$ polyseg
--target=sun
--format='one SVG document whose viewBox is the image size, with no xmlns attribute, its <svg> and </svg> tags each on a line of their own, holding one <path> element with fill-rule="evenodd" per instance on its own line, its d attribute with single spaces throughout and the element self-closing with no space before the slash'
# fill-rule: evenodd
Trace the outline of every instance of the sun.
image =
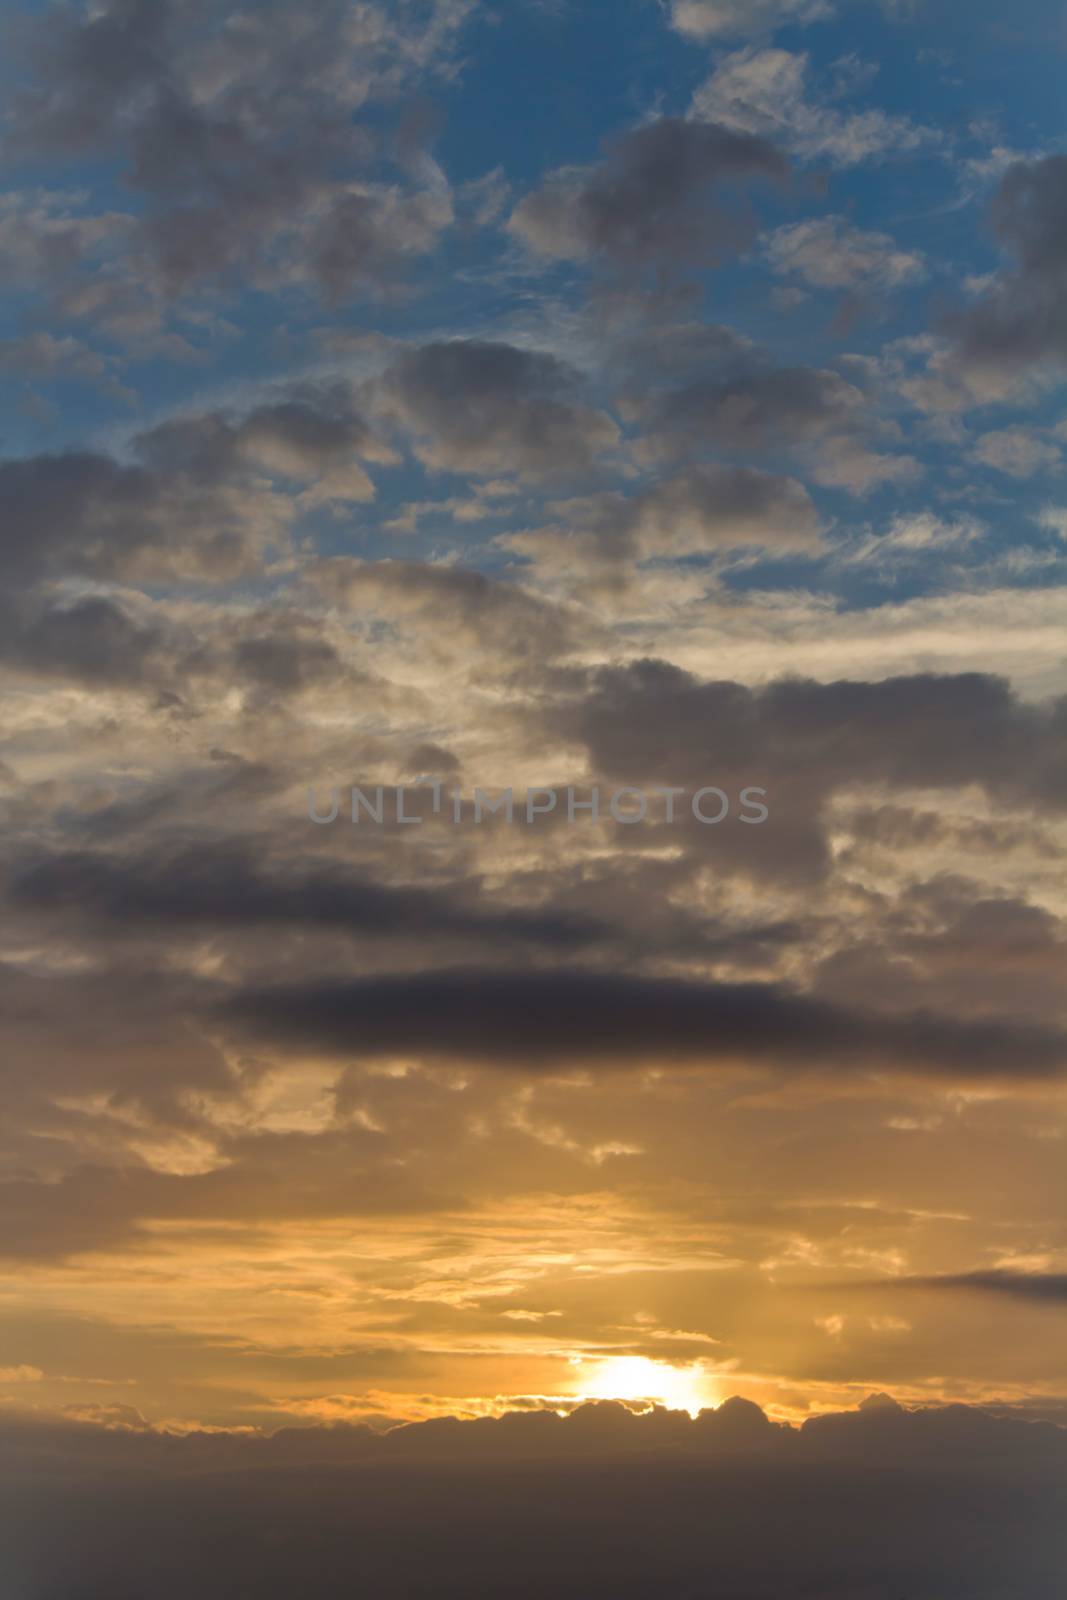
<svg viewBox="0 0 1067 1600">
<path fill-rule="evenodd" d="M 579 1358 L 576 1364 L 579 1368 L 574 1394 L 583 1401 L 602 1400 L 655 1403 L 676 1410 L 684 1410 L 694 1417 L 703 1409 L 715 1404 L 718 1398 L 714 1383 L 699 1361 L 682 1367 L 642 1357 L 614 1357 L 587 1361 Z"/>
</svg>

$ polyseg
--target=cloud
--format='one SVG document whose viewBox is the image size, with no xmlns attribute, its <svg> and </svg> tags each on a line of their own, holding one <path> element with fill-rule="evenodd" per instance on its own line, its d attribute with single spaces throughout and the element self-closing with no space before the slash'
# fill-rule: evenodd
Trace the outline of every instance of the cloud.
<svg viewBox="0 0 1067 1600">
<path fill-rule="evenodd" d="M 972 453 L 973 459 L 1000 472 L 1019 479 L 1024 479 L 1044 470 L 1055 470 L 1063 466 L 1063 455 L 1059 449 L 1022 425 L 983 433 L 975 442 Z"/>
<path fill-rule="evenodd" d="M 344 612 L 386 623 L 391 629 L 425 649 L 432 648 L 458 659 L 468 667 L 486 657 L 548 665 L 554 658 L 569 654 L 590 638 L 588 622 L 515 583 L 491 577 L 470 568 L 410 560 L 361 561 L 340 556 L 311 564 L 304 573 L 308 583 Z"/>
<path fill-rule="evenodd" d="M 854 540 L 842 544 L 835 553 L 835 560 L 842 564 L 870 565 L 889 567 L 927 561 L 933 552 L 960 552 L 981 539 L 985 531 L 981 524 L 969 517 L 943 518 L 931 512 L 919 512 L 914 514 L 899 513 L 892 518 L 886 531 L 880 534 L 866 533 Z"/>
<path fill-rule="evenodd" d="M 220 411 L 196 413 L 160 424 L 133 439 L 131 462 L 88 451 L 36 456 L 0 461 L 0 500 L 8 584 L 60 573 L 148 581 L 167 579 L 224 580 L 256 570 L 268 549 L 282 544 L 298 509 L 286 486 L 304 490 L 306 505 L 319 499 L 366 500 L 374 494 L 371 482 L 355 458 L 392 459 L 354 408 L 345 387 L 295 387 L 288 395 L 233 416 Z"/>
<path fill-rule="evenodd" d="M 941 1291 L 974 1291 L 1053 1307 L 1067 1305 L 1067 1273 L 1043 1273 L 1001 1269 L 988 1269 L 964 1273 L 895 1280 L 889 1286 L 893 1288 L 911 1288 Z"/>
<path fill-rule="evenodd" d="M 255 847 L 240 839 L 227 838 L 176 845 L 164 839 L 139 852 L 68 851 L 20 861 L 8 886 L 12 903 L 23 911 L 55 912 L 126 932 L 138 924 L 178 930 L 191 926 L 217 931 L 227 928 L 319 928 L 379 939 L 410 940 L 417 929 L 420 938 L 495 942 L 500 940 L 563 948 L 609 940 L 610 926 L 588 916 L 489 903 L 475 884 L 443 883 L 430 889 L 416 884 L 388 884 L 332 861 L 288 855 L 268 864 L 266 840 Z"/>
<path fill-rule="evenodd" d="M 411 1055 L 531 1071 L 581 1065 L 617 1070 L 659 1064 L 715 1067 L 747 1065 L 806 1071 L 891 1071 L 965 1079 L 1058 1077 L 1067 1070 L 1067 1033 L 1007 1019 L 972 1023 L 922 1014 L 891 1016 L 857 1013 L 769 984 L 732 985 L 566 971 L 538 973 L 456 970 L 254 990 L 225 1001 L 222 1014 L 259 1037 L 364 1060 Z"/>
<path fill-rule="evenodd" d="M 361 501 L 373 498 L 373 487 L 358 459 L 391 464 L 397 459 L 358 411 L 350 385 L 341 380 L 289 385 L 277 395 L 233 416 L 217 411 L 187 414 L 162 423 L 135 439 L 135 451 L 146 463 L 161 470 L 184 472 L 202 479 L 223 478 L 251 467 L 270 477 L 313 485 L 313 500 Z"/>
<path fill-rule="evenodd" d="M 1039 525 L 1062 538 L 1067 538 L 1067 507 L 1059 507 L 1050 505 L 1045 507 L 1038 513 L 1037 520 Z"/>
<path fill-rule="evenodd" d="M 414 437 L 416 456 L 432 469 L 496 477 L 508 472 L 533 481 L 584 473 L 618 442 L 618 427 L 605 412 L 585 404 L 580 397 L 580 375 L 556 356 L 495 341 L 458 339 L 427 344 L 403 354 L 372 387 L 373 401 L 380 415 Z"/>
<path fill-rule="evenodd" d="M 29 192 L 11 191 L 0 196 L 0 284 L 17 287 L 34 286 L 43 283 L 59 283 L 85 265 L 92 265 L 125 242 L 133 225 L 131 217 L 113 212 L 86 215 L 77 208 L 83 197 L 37 191 Z"/>
<path fill-rule="evenodd" d="M 590 523 L 598 530 L 630 538 L 642 559 L 751 545 L 772 549 L 813 551 L 818 548 L 819 517 L 806 491 L 794 480 L 750 469 L 713 466 L 695 467 L 675 477 L 659 480 L 628 500 L 610 494 L 567 504 L 562 509 L 579 524 Z"/>
<path fill-rule="evenodd" d="M 0 653 L 8 664 L 35 673 L 60 676 L 90 684 L 120 684 L 128 687 L 152 681 L 158 668 L 160 678 L 173 682 L 174 644 L 166 628 L 140 618 L 112 598 L 96 595 L 65 603 L 0 608 L 6 624 L 5 637 Z"/>
<path fill-rule="evenodd" d="M 459 30 L 471 8 L 466 0 L 433 0 L 427 9 L 405 0 L 389 7 L 315 0 L 298 12 L 282 2 L 205 8 L 193 0 L 161 0 L 155 5 L 108 0 L 97 6 L 69 11 L 25 27 L 21 82 L 13 95 L 4 152 L 9 162 L 91 153 L 120 163 L 126 181 L 147 200 L 126 241 L 127 253 L 170 296 L 217 275 L 240 271 L 262 285 L 310 282 L 335 298 L 361 285 L 384 283 L 406 256 L 424 251 L 451 221 L 451 203 L 444 178 L 424 151 L 400 156 L 401 173 L 383 180 L 374 136 L 355 118 L 369 103 L 388 101 L 419 76 L 449 60 Z"/>
<path fill-rule="evenodd" d="M 103 577 L 160 578 L 227 579 L 256 569 L 266 549 L 281 539 L 288 520 L 287 510 L 265 486 L 221 480 L 203 483 L 182 473 L 158 472 L 96 454 L 74 452 L 19 459 L 0 464 L 0 505 L 4 510 L 9 579 L 57 570 Z"/>
<path fill-rule="evenodd" d="M 772 269 L 779 274 L 794 274 L 813 287 L 863 292 L 888 291 L 923 279 L 926 271 L 922 254 L 901 249 L 887 234 L 855 228 L 840 217 L 831 216 L 781 227 L 769 236 L 764 245 Z"/>
<path fill-rule="evenodd" d="M 649 454 L 668 457 L 688 451 L 712 449 L 750 455 L 792 455 L 803 463 L 817 482 L 862 493 L 879 483 L 908 480 L 919 470 L 913 458 L 879 453 L 869 442 L 879 426 L 862 391 L 833 369 L 802 366 L 776 368 L 756 353 L 744 369 L 698 377 L 681 387 L 650 394 L 641 405 L 641 416 L 647 430 L 641 447 Z"/>
<path fill-rule="evenodd" d="M 560 169 L 515 208 L 508 227 L 536 252 L 551 258 L 603 261 L 623 269 L 714 264 L 746 247 L 756 235 L 756 222 L 731 193 L 722 195 L 722 188 L 757 179 L 783 179 L 789 170 L 785 158 L 761 136 L 714 125 L 665 117 L 619 137 L 599 166 Z"/>
<path fill-rule="evenodd" d="M 673 26 L 680 32 L 696 39 L 757 36 L 788 23 L 807 23 L 832 16 L 832 7 L 823 0 L 738 0 L 673 0 L 671 17 Z"/>
<path fill-rule="evenodd" d="M 0 1559 L 4 1594 L 394 1594 L 833 1595 L 975 1600 L 1062 1589 L 1059 1435 L 878 1406 L 787 1431 L 741 1400 L 705 1421 L 578 1407 L 579 1393 L 636 1392 L 658 1362 L 666 1395 L 734 1389 L 790 1418 L 853 1403 L 870 1381 L 900 1400 L 978 1398 L 1063 1416 L 1058 1243 L 1046 1221 L 1062 1185 L 1067 709 L 1063 693 L 1060 478 L 1029 478 L 1013 519 L 994 504 L 1064 438 L 1058 412 L 924 423 L 900 403 L 918 372 L 974 400 L 1009 380 L 963 371 L 961 326 L 852 353 L 839 342 L 852 305 L 912 318 L 941 269 L 911 188 L 960 199 L 946 154 L 1005 142 L 875 80 L 878 50 L 840 56 L 862 0 L 805 34 L 816 5 L 723 0 L 630 7 L 631 104 L 611 60 L 587 74 L 577 6 L 417 0 L 78 0 L 19 8 L 7 63 L 0 231 L 7 454 L 0 462 L 0 771 L 1 1251 L 30 1287 L 0 1318 L 0 1468 L 11 1459 Z M 1000 273 L 967 259 L 963 318 L 1022 277 L 1051 282 L 1053 201 L 1036 177 L 1009 217 Z M 717 785 L 734 801 L 719 828 L 651 797 L 645 822 L 567 821 L 564 789 Z M 577 46 L 587 132 L 526 91 L 518 143 L 492 139 L 502 103 L 553 43 Z M 473 790 L 559 788 L 556 815 L 474 825 Z M 348 821 L 349 785 L 387 789 L 384 825 Z M 517 1394 L 526 1417 L 465 1430 L 444 1413 L 497 1413 Z M 742 787 L 766 788 L 767 826 L 740 825 Z M 399 826 L 389 790 L 406 779 L 423 826 Z M 665 60 L 689 73 L 681 102 L 655 99 Z M 764 316 L 774 291 L 801 296 L 812 315 Z M 931 87 L 955 67 L 914 39 Z M 425 773 L 467 798 L 433 813 Z M 908 1295 L 885 1282 L 968 1279 Z M 379 1438 L 389 1418 L 438 1422 Z M 906 493 L 920 458 L 931 492 Z M 1055 363 L 1030 363 L 1035 397 Z"/>
<path fill-rule="evenodd" d="M 989 221 L 999 244 L 1011 260 L 974 304 L 947 320 L 954 342 L 952 367 L 973 398 L 996 399 L 1006 395 L 1028 372 L 1061 367 L 1067 358 L 1067 197 L 1067 155 L 1052 155 L 1036 160 L 1014 162 L 1002 176 L 989 206 Z"/>
<path fill-rule="evenodd" d="M 224 1433 L 172 1437 L 147 1429 L 133 1407 L 96 1412 L 96 1423 L 9 1415 L 0 1430 L 5 1489 L 5 1561 L 17 1589 L 76 1594 L 87 1571 L 111 1593 L 146 1593 L 172 1600 L 192 1591 L 219 1600 L 250 1587 L 265 1600 L 306 1589 L 309 1571 L 323 1600 L 335 1600 L 361 1586 L 386 1600 L 483 1594 L 638 1597 L 716 1591 L 759 1596 L 807 1592 L 832 1600 L 884 1593 L 886 1580 L 915 1600 L 1000 1600 L 1024 1582 L 1028 1600 L 1056 1600 L 1066 1552 L 1058 1495 L 1065 1462 L 1064 1431 L 959 1406 L 910 1412 L 885 1403 L 812 1419 L 797 1430 L 776 1427 L 742 1399 L 695 1418 L 658 1409 L 637 1417 L 616 1404 L 584 1405 L 563 1419 L 541 1409 L 467 1422 L 432 1421 L 382 1433 L 352 1427 L 283 1429 L 270 1439 Z"/>
<path fill-rule="evenodd" d="M 775 48 L 757 49 L 749 47 L 722 57 L 706 82 L 694 93 L 693 116 L 755 136 L 782 141 L 804 161 L 825 161 L 844 167 L 915 151 L 934 138 L 930 131 L 879 109 L 848 111 L 809 97 L 807 84 L 808 56 Z"/>
<path fill-rule="evenodd" d="M 825 875 L 831 861 L 824 813 L 832 795 L 869 788 L 951 790 L 978 784 L 996 806 L 1058 814 L 1067 800 L 1067 779 L 1058 750 L 1065 710 L 1062 700 L 1033 706 L 1017 700 L 1003 681 L 979 674 L 947 676 L 917 674 L 868 683 L 781 679 L 753 689 L 734 682 L 704 682 L 663 662 L 650 660 L 597 669 L 570 683 L 571 694 L 543 712 L 549 730 L 579 748 L 601 781 L 650 786 L 717 783 L 728 792 L 747 784 L 762 784 L 774 798 L 774 826 L 734 830 L 726 846 L 721 828 L 693 829 L 690 843 L 695 852 L 714 851 L 717 869 L 801 881 Z"/>
<path fill-rule="evenodd" d="M 109 689 L 144 693 L 160 712 L 168 707 L 184 716 L 195 716 L 197 702 L 249 712 L 271 705 L 279 708 L 294 697 L 335 686 L 353 691 L 387 693 L 367 669 L 357 666 L 338 631 L 324 628 L 323 619 L 286 606 L 236 608 L 230 615 L 191 611 L 165 600 L 154 602 L 127 588 L 110 594 L 91 593 L 75 598 L 56 598 L 33 592 L 15 597 L 0 608 L 5 624 L 0 657 L 9 668 L 28 676 L 64 679 L 101 691 Z"/>
<path fill-rule="evenodd" d="M 705 683 L 665 663 L 650 660 L 592 670 L 581 695 L 558 713 L 563 725 L 588 746 L 599 772 L 637 782 L 669 777 L 672 766 L 680 782 L 707 771 L 709 741 L 718 771 L 734 775 L 744 763 L 786 776 L 790 768 L 834 787 L 877 782 L 932 789 L 979 783 L 993 796 L 1058 808 L 1067 801 L 1067 779 L 1056 747 L 1065 710 L 1062 700 L 1034 706 L 1017 699 L 1004 680 L 981 674 L 903 676 L 875 682 L 816 682 L 785 678 L 754 689 L 735 683 Z"/>
<path fill-rule="evenodd" d="M 615 490 L 556 503 L 549 508 L 556 522 L 538 530 L 502 536 L 496 542 L 530 560 L 537 576 L 552 575 L 574 582 L 581 574 L 596 587 L 612 588 L 635 581 L 636 569 L 647 561 L 681 561 L 691 557 L 746 549 L 814 554 L 821 549 L 821 521 L 807 491 L 796 480 L 747 468 L 710 465 L 693 467 L 678 475 L 658 480 L 629 497 Z"/>
<path fill-rule="evenodd" d="M 27 377 L 46 377 L 66 375 L 91 381 L 103 378 L 107 372 L 107 364 L 101 356 L 73 337 L 56 337 L 44 331 L 0 340 L 0 369 Z"/>
</svg>

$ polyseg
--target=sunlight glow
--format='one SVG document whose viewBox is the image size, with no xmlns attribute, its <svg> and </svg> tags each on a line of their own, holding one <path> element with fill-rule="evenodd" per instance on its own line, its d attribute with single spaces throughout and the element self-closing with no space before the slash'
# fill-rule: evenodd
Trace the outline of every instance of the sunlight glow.
<svg viewBox="0 0 1067 1600">
<path fill-rule="evenodd" d="M 580 1368 L 574 1391 L 581 1400 L 616 1400 L 662 1405 L 670 1409 L 687 1411 L 694 1417 L 701 1410 L 717 1404 L 719 1397 L 716 1383 L 698 1362 L 682 1367 L 642 1357 L 615 1357 L 578 1363 Z"/>
</svg>

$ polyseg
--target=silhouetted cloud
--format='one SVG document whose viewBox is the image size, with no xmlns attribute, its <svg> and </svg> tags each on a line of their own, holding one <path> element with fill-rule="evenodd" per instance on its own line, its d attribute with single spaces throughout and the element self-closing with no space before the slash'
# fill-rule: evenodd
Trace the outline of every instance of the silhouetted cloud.
<svg viewBox="0 0 1067 1600">
<path fill-rule="evenodd" d="M 62 910 L 79 917 L 129 926 L 140 921 L 173 927 L 195 922 L 209 929 L 226 926 L 315 925 L 385 938 L 409 938 L 416 927 L 422 936 L 514 941 L 564 948 L 609 940 L 610 925 L 573 913 L 505 908 L 482 903 L 475 887 L 462 883 L 430 888 L 386 884 L 326 862 L 287 856 L 280 865 L 268 866 L 255 848 L 239 838 L 213 842 L 203 841 L 138 855 L 71 852 L 18 863 L 10 888 L 13 901 L 23 909 Z"/>
<path fill-rule="evenodd" d="M 925 1014 L 888 1016 L 855 1012 L 769 984 L 728 985 L 590 972 L 503 972 L 480 968 L 264 989 L 236 996 L 224 1004 L 224 1014 L 251 1027 L 257 1035 L 364 1059 L 410 1053 L 531 1070 L 569 1063 L 621 1069 L 658 1062 L 676 1065 L 755 1064 L 813 1071 L 892 1070 L 974 1079 L 1057 1076 L 1067 1068 L 1067 1033 L 1007 1018 L 973 1023 Z"/>
<path fill-rule="evenodd" d="M 897 1280 L 891 1287 L 954 1291 L 978 1291 L 1052 1306 L 1067 1304 L 1067 1274 L 1016 1270 L 1005 1268 Z"/>
<path fill-rule="evenodd" d="M 9 1582 L 26 1595 L 148 1592 L 167 1600 L 195 1592 L 220 1600 L 250 1586 L 263 1599 L 309 1590 L 328 1600 L 364 1587 L 385 1598 L 485 1594 L 641 1597 L 716 1591 L 763 1598 L 815 1593 L 828 1600 L 901 1592 L 920 1600 L 996 1600 L 1024 1590 L 1029 1600 L 1058 1597 L 1067 1545 L 1057 1499 L 1067 1456 L 1063 1429 L 997 1418 L 961 1407 L 910 1413 L 885 1403 L 813 1420 L 797 1431 L 770 1426 L 756 1408 L 734 1399 L 696 1419 L 662 1410 L 635 1417 L 616 1405 L 584 1406 L 565 1419 L 542 1412 L 474 1422 L 433 1422 L 382 1434 L 351 1428 L 281 1432 L 269 1440 L 220 1434 L 169 1438 L 146 1431 L 133 1407 L 100 1412 L 100 1424 L 7 1419 L 0 1432 L 5 1487 L 4 1556 Z"/>
</svg>

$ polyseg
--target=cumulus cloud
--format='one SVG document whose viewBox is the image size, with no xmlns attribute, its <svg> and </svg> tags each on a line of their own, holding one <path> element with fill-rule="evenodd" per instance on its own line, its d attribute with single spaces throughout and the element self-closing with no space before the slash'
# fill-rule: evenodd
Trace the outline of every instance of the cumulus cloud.
<svg viewBox="0 0 1067 1600">
<path fill-rule="evenodd" d="M 808 56 L 780 49 L 748 47 L 721 58 L 710 77 L 693 95 L 694 116 L 750 135 L 780 140 L 805 161 L 825 161 L 844 167 L 915 151 L 931 140 L 930 132 L 905 119 L 874 108 L 853 112 L 811 96 L 808 86 Z"/>
<path fill-rule="evenodd" d="M 194 716 L 198 701 L 253 711 L 257 705 L 281 705 L 310 691 L 344 686 L 365 692 L 373 685 L 383 697 L 388 688 L 353 662 L 341 636 L 328 637 L 321 616 L 304 614 L 294 607 L 238 607 L 230 615 L 190 612 L 168 601 L 153 602 L 124 586 L 109 593 L 88 593 L 72 599 L 34 591 L 12 597 L 0 610 L 5 626 L 0 658 L 9 670 L 28 678 L 64 680 L 101 692 L 108 689 L 142 695 L 157 708 Z"/>
<path fill-rule="evenodd" d="M 617 442 L 619 429 L 607 413 L 582 401 L 580 375 L 556 356 L 495 341 L 457 339 L 424 345 L 402 354 L 372 388 L 378 413 L 413 436 L 417 457 L 433 469 L 495 477 L 507 472 L 533 481 L 584 473 Z"/>
<path fill-rule="evenodd" d="M 47 571 L 52 566 L 105 577 L 154 577 L 229 578 L 254 569 L 262 552 L 281 536 L 287 517 L 282 507 L 265 488 L 222 482 L 202 484 L 181 474 L 160 474 L 141 466 L 123 464 L 103 455 L 71 453 L 20 459 L 0 465 L 0 504 L 6 506 L 5 527 L 11 542 L 11 573 Z"/>
<path fill-rule="evenodd" d="M 0 339 L 0 371 L 6 371 L 28 377 L 41 377 L 64 374 L 90 381 L 103 378 L 107 372 L 107 364 L 103 358 L 79 340 L 69 336 L 57 337 L 46 332 L 36 332 L 8 339 Z"/>
<path fill-rule="evenodd" d="M 975 442 L 971 456 L 978 462 L 1017 479 L 1028 478 L 1041 471 L 1058 469 L 1064 464 L 1061 450 L 1033 430 L 1018 426 L 985 432 Z"/>
<path fill-rule="evenodd" d="M 769 236 L 764 247 L 773 271 L 782 274 L 793 274 L 812 287 L 866 292 L 887 291 L 921 280 L 926 274 L 922 254 L 900 248 L 887 234 L 855 228 L 840 217 L 831 216 L 781 227 Z"/>
<path fill-rule="evenodd" d="M 999 244 L 1011 260 L 977 301 L 953 320 L 957 359 L 973 385 L 993 399 L 1002 394 L 1029 369 L 1061 365 L 1067 357 L 1067 229 L 1063 221 L 1067 208 L 1067 156 L 1053 155 L 1038 160 L 1014 162 L 1002 176 L 989 207 L 990 222 Z"/>
<path fill-rule="evenodd" d="M 992 794 L 1026 796 L 1033 804 L 1060 807 L 1067 798 L 1057 740 L 1064 707 L 1060 700 L 1036 706 L 1018 699 L 1005 681 L 981 674 L 904 676 L 866 683 L 782 680 L 754 689 L 727 683 L 705 683 L 663 662 L 643 661 L 624 668 L 597 668 L 588 676 L 587 691 L 564 714 L 607 773 L 645 779 L 664 773 L 672 756 L 686 773 L 707 769 L 699 728 L 714 730 L 716 758 L 732 771 L 741 759 L 791 764 L 839 784 L 877 781 L 933 787 L 980 783 Z"/>
<path fill-rule="evenodd" d="M 755 4 L 746 4 L 744 0 L 672 0 L 672 25 L 680 32 L 696 39 L 756 36 L 787 23 L 805 23 L 832 16 L 832 8 L 823 0 L 755 0 Z"/>
<path fill-rule="evenodd" d="M 451 203 L 443 176 L 425 154 L 392 179 L 377 176 L 375 139 L 355 118 L 369 102 L 387 100 L 437 62 L 446 61 L 470 6 L 463 0 L 434 0 L 427 11 L 415 4 L 351 6 L 320 0 L 298 12 L 283 4 L 205 8 L 191 0 L 164 0 L 154 5 L 112 0 L 90 8 L 74 8 L 26 29 L 24 73 L 11 105 L 3 152 L 10 161 L 93 152 L 121 163 L 129 183 L 147 199 L 146 209 L 132 225 L 127 245 L 168 294 L 236 269 L 263 282 L 308 281 L 336 297 L 361 284 L 381 283 L 406 256 L 424 251 L 451 220 Z"/>
<path fill-rule="evenodd" d="M 26 457 L 0 462 L 0 488 L 8 584 L 64 573 L 107 578 L 225 580 L 257 569 L 267 550 L 283 542 L 297 509 L 286 483 L 314 499 L 369 500 L 372 484 L 356 458 L 391 459 L 356 410 L 345 387 L 302 388 L 236 416 L 221 412 L 196 413 L 158 425 L 134 438 L 131 461 L 88 451 Z"/>
<path fill-rule="evenodd" d="M 650 561 L 677 562 L 695 556 L 742 550 L 815 554 L 821 547 L 821 520 L 806 490 L 794 479 L 746 468 L 707 465 L 656 481 L 629 497 L 615 490 L 556 503 L 549 508 L 556 521 L 540 529 L 500 537 L 498 543 L 532 561 L 536 572 L 575 577 L 582 573 L 594 583 L 612 587 L 632 580 L 639 565 Z"/>
<path fill-rule="evenodd" d="M 648 661 L 591 672 L 579 693 L 548 710 L 549 726 L 578 743 L 603 779 L 649 785 L 718 782 L 725 788 L 758 781 L 777 797 L 775 828 L 735 830 L 757 838 L 733 838 L 724 850 L 719 829 L 703 829 L 693 838 L 696 848 L 714 849 L 721 868 L 804 878 L 823 874 L 831 861 L 823 811 L 833 793 L 871 787 L 951 789 L 979 784 L 995 803 L 1057 814 L 1067 794 L 1057 743 L 1065 711 L 1061 700 L 1037 708 L 1018 701 L 1003 681 L 980 675 L 896 677 L 873 683 L 778 681 L 755 689 L 728 682 L 703 682 L 662 662 Z"/>
<path fill-rule="evenodd" d="M 913 458 L 882 453 L 871 446 L 880 428 L 862 391 L 834 370 L 801 366 L 776 368 L 756 353 L 745 368 L 726 375 L 716 372 L 647 398 L 641 419 L 646 423 L 645 450 L 668 458 L 681 452 L 709 449 L 752 455 L 791 455 L 802 462 L 818 482 L 862 493 L 879 482 L 906 480 L 917 473 Z"/>
<path fill-rule="evenodd" d="M 388 559 L 369 563 L 342 557 L 315 563 L 306 572 L 307 582 L 345 612 L 389 626 L 418 645 L 455 654 L 467 665 L 495 655 L 506 662 L 537 661 L 544 665 L 576 649 L 580 640 L 589 638 L 587 622 L 514 583 L 488 577 L 484 573 L 452 565 Z"/>
<path fill-rule="evenodd" d="M 122 245 L 134 224 L 129 216 L 111 211 L 88 215 L 78 206 L 83 197 L 37 191 L 11 191 L 0 196 L 0 284 L 22 287 L 61 281 L 81 266 L 95 264 L 101 256 Z"/>
<path fill-rule="evenodd" d="M 537 253 L 554 258 L 603 261 L 620 268 L 640 269 L 652 266 L 710 265 L 746 247 L 755 236 L 756 224 L 749 210 L 740 206 L 731 188 L 754 179 L 783 179 L 788 171 L 786 159 L 765 139 L 752 132 L 664 117 L 617 138 L 600 166 L 560 169 L 515 208 L 508 227 Z"/>
</svg>

